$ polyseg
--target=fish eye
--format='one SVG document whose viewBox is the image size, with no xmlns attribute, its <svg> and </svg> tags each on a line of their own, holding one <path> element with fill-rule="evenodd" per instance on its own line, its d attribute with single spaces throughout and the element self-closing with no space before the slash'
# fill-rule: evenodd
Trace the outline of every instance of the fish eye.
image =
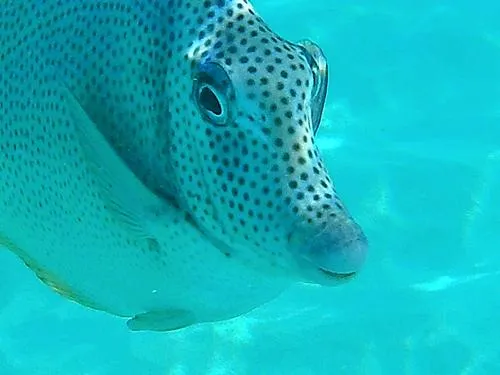
<svg viewBox="0 0 500 375">
<path fill-rule="evenodd" d="M 198 106 L 203 113 L 204 116 L 208 118 L 213 124 L 221 125 L 226 122 L 225 116 L 226 117 L 224 100 L 218 91 L 213 87 L 207 84 L 201 84 L 199 88 L 198 87 L 197 100 Z"/>
<path fill-rule="evenodd" d="M 195 72 L 194 79 L 193 94 L 193 98 L 203 118 L 214 125 L 218 126 L 222 126 L 227 124 L 229 120 L 229 98 L 233 97 L 233 89 L 228 75 L 224 69 L 219 64 L 211 62 L 205 62 L 199 64 Z"/>
</svg>

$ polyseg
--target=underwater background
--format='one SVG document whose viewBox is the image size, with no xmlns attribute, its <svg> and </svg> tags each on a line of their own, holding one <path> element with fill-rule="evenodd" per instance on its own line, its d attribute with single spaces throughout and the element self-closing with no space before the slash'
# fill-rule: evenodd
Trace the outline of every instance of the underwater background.
<svg viewBox="0 0 500 375">
<path fill-rule="evenodd" d="M 163 375 L 204 374 L 453 375 L 500 375 L 500 1 L 431 0 L 407 1 L 297 0 L 253 0 L 254 5 L 274 30 L 291 41 L 310 37 L 322 46 L 330 62 L 330 92 L 318 143 L 329 170 L 346 205 L 365 230 L 372 246 L 364 270 L 355 280 L 334 289 L 299 285 L 273 302 L 241 318 L 217 324 L 206 324 L 167 334 L 129 332 L 123 320 L 79 306 L 56 295 L 45 286 L 10 252 L 0 251 L 0 375 Z"/>
</svg>

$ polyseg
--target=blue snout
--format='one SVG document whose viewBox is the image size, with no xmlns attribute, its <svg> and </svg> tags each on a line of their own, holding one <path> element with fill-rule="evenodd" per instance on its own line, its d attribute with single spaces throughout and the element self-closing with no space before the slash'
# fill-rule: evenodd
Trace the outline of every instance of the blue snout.
<svg viewBox="0 0 500 375">
<path fill-rule="evenodd" d="M 328 279 L 338 280 L 347 278 L 353 275 L 359 271 L 364 263 L 367 254 L 368 242 L 366 237 L 358 224 L 351 219 L 346 218 L 341 220 L 334 220 L 321 230 L 315 233 L 310 231 L 307 238 L 303 238 L 305 233 L 301 230 L 297 231 L 294 236 L 301 232 L 302 242 L 297 248 L 298 261 L 303 269 L 307 281 L 323 284 L 329 284 Z"/>
</svg>

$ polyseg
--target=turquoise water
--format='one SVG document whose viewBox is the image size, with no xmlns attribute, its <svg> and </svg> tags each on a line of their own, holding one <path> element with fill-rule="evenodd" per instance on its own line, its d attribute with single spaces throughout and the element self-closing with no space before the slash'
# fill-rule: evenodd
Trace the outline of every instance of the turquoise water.
<svg viewBox="0 0 500 375">
<path fill-rule="evenodd" d="M 171 334 L 129 333 L 122 320 L 69 303 L 48 290 L 11 253 L 0 252 L 0 375 L 112 375 L 202 374 L 491 375 L 500 374 L 499 286 L 500 282 L 500 78 L 500 2 L 445 1 L 367 1 L 254 0 L 255 6 L 277 32 L 290 39 L 312 38 L 324 48 L 331 65 L 330 93 L 319 143 L 339 192 L 366 232 L 372 245 L 365 270 L 357 279 L 338 288 L 297 287 L 270 304 L 246 316 L 224 323 L 199 326 Z"/>
</svg>

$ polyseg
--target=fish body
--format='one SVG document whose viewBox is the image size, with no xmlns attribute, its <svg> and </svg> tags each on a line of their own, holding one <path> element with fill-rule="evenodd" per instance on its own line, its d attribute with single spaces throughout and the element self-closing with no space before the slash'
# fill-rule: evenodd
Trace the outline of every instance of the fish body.
<svg viewBox="0 0 500 375">
<path fill-rule="evenodd" d="M 314 142 L 326 96 L 327 65 L 319 47 L 310 42 L 290 43 L 272 32 L 247 1 L 90 0 L 86 2 L 6 0 L 0 8 L 0 243 L 17 254 L 44 282 L 63 295 L 89 307 L 127 318 L 130 329 L 164 331 L 238 316 L 270 300 L 294 282 L 303 282 L 333 285 L 357 272 L 366 254 L 366 237 L 339 200 Z"/>
</svg>

